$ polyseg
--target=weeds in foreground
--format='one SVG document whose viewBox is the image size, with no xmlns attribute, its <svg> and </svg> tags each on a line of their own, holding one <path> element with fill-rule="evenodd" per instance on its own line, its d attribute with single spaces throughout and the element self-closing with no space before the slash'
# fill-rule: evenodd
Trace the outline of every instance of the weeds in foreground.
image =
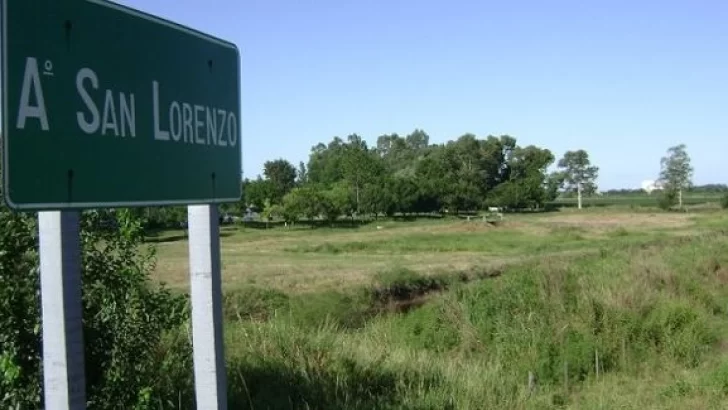
<svg viewBox="0 0 728 410">
<path fill-rule="evenodd" d="M 728 239 L 723 231 L 708 235 L 665 239 L 653 243 L 624 241 L 624 247 L 602 247 L 600 252 L 569 259 L 549 257 L 496 271 L 481 270 L 426 276 L 398 268 L 380 274 L 371 288 L 356 291 L 290 295 L 261 288 L 239 288 L 225 297 L 229 408 L 415 409 L 550 408 L 714 408 L 728 399 L 728 369 L 725 348 L 728 331 Z M 122 392 L 138 408 L 193 408 L 192 368 L 188 322 L 151 344 L 144 358 L 144 379 L 103 384 Z M 4 389 L 20 380 L 16 366 L 4 355 L 0 355 Z M 391 303 L 421 299 L 415 309 L 388 309 Z M 131 370 L 118 360 L 110 369 Z M 137 345 L 124 342 L 126 350 Z"/>
<path fill-rule="evenodd" d="M 358 327 L 342 327 L 337 320 L 309 321 L 295 318 L 315 314 L 298 310 L 265 322 L 240 322 L 228 325 L 227 340 L 231 370 L 231 398 L 242 408 L 430 408 L 478 409 L 483 408 L 599 408 L 604 402 L 636 408 L 638 403 L 664 408 L 706 408 L 728 398 L 728 376 L 721 351 L 728 330 L 724 320 L 728 307 L 728 292 L 722 271 L 728 264 L 728 240 L 721 236 L 684 240 L 679 247 L 672 245 L 640 247 L 585 257 L 569 263 L 555 258 L 508 269 L 500 277 L 472 283 L 434 278 L 431 282 L 409 271 L 386 272 L 377 279 L 394 289 L 393 294 L 413 294 L 411 290 L 448 282 L 448 291 L 433 297 L 418 309 L 369 317 Z M 624 388 L 624 383 L 644 386 L 640 388 Z M 330 310 L 340 310 L 340 305 L 330 303 Z"/>
</svg>

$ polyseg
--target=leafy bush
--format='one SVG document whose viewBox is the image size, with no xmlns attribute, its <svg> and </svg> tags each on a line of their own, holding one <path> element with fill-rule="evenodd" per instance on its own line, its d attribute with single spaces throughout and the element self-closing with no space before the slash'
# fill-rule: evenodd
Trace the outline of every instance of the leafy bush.
<svg viewBox="0 0 728 410">
<path fill-rule="evenodd" d="M 728 192 L 721 197 L 720 204 L 723 209 L 728 209 Z"/>
<path fill-rule="evenodd" d="M 98 233 L 85 228 L 82 233 L 83 254 L 84 326 L 87 355 L 87 378 L 89 382 L 100 381 L 97 385 L 91 385 L 89 399 L 95 399 L 94 407 L 126 402 L 127 406 L 135 405 L 140 392 L 146 392 L 148 397 L 154 398 L 165 393 L 154 391 L 154 382 L 159 372 L 156 354 L 165 331 L 174 330 L 188 319 L 188 305 L 184 296 L 174 296 L 166 288 L 153 289 L 148 282 L 148 276 L 154 266 L 154 249 L 149 247 L 145 252 L 140 250 L 143 234 L 142 223 L 127 211 L 118 212 L 119 232 Z M 93 212 L 85 215 L 83 228 L 90 226 L 100 213 Z"/>
<path fill-rule="evenodd" d="M 658 207 L 664 210 L 668 210 L 672 208 L 677 202 L 677 192 L 673 190 L 665 190 L 660 195 L 658 201 Z"/>
<path fill-rule="evenodd" d="M 156 229 L 181 228 L 186 221 L 187 217 L 187 212 L 186 207 L 151 207 L 153 208 L 139 209 L 145 216 L 144 224 L 146 229 Z"/>
<path fill-rule="evenodd" d="M 41 390 L 39 364 L 41 352 L 39 320 L 40 314 L 38 294 L 39 290 L 38 259 L 34 226 L 33 220 L 25 215 L 0 211 L 0 288 L 0 408 L 36 407 L 40 404 Z"/>
<path fill-rule="evenodd" d="M 178 368 L 191 360 L 188 340 L 183 338 L 175 349 L 167 349 L 165 335 L 170 331 L 177 331 L 188 318 L 188 304 L 185 297 L 173 295 L 163 287 L 154 289 L 148 282 L 148 276 L 153 267 L 154 254 L 152 249 L 141 250 L 142 234 L 141 222 L 129 210 L 113 213 L 116 220 L 115 229 L 98 229 L 111 213 L 94 211 L 83 213 L 81 221 L 83 322 L 85 345 L 86 386 L 88 406 L 99 409 L 140 408 L 179 401 L 181 390 L 189 390 L 191 372 L 176 371 L 177 380 L 164 382 L 160 370 L 171 363 Z M 0 362 L 1 381 L 0 408 L 43 408 L 41 361 L 41 332 L 38 257 L 35 218 L 1 209 L 0 223 L 3 227 L 0 237 Z"/>
</svg>

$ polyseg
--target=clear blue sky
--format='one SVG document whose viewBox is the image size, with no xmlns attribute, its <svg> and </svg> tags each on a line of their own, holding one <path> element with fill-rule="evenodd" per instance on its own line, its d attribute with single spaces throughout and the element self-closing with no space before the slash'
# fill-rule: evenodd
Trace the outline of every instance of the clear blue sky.
<svg viewBox="0 0 728 410">
<path fill-rule="evenodd" d="M 310 1 L 252 0 L 118 0 L 122 3 L 178 22 L 237 43 L 242 55 L 242 127 L 244 176 L 253 178 L 262 171 L 263 161 L 283 157 L 295 163 L 307 160 L 311 146 L 356 132 L 373 145 L 381 133 L 408 133 L 417 127 L 425 130 L 434 142 L 443 142 L 470 131 L 479 136 L 510 133 L 523 145 L 533 144 L 551 149 L 559 157 L 568 149 L 586 148 L 600 169 L 599 188 L 639 187 L 642 180 L 657 177 L 660 158 L 669 146 L 685 142 L 694 164 L 696 183 L 728 183 L 728 2 L 723 0 L 553 1 L 422 0 Z"/>
</svg>

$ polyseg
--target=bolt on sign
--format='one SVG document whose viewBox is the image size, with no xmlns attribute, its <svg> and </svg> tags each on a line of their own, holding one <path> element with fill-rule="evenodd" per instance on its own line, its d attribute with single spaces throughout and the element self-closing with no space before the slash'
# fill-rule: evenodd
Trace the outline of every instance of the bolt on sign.
<svg viewBox="0 0 728 410">
<path fill-rule="evenodd" d="M 163 205 L 207 204 L 237 201 L 241 194 L 240 56 L 234 44 L 111 2 L 99 0 L 4 0 L 3 5 L 2 72 L 3 108 L 4 193 L 7 204 L 14 209 L 36 210 Z"/>
</svg>

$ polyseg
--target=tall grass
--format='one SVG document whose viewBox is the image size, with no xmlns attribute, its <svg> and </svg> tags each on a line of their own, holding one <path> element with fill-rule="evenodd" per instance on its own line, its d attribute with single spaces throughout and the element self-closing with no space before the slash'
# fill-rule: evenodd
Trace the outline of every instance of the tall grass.
<svg viewBox="0 0 728 410">
<path fill-rule="evenodd" d="M 575 408 L 708 408 L 728 399 L 728 367 L 721 362 L 728 329 L 728 239 L 719 234 L 666 245 L 639 246 L 587 256 L 569 263 L 553 258 L 506 269 L 501 276 L 477 282 L 445 281 L 449 290 L 434 297 L 418 309 L 403 313 L 378 313 L 374 316 L 359 316 L 373 300 L 366 291 L 357 298 L 320 296 L 288 301 L 294 307 L 271 316 L 267 321 L 229 321 L 226 330 L 231 408 L 461 409 L 570 407 Z M 403 272 L 380 276 L 380 282 L 399 287 L 422 282 L 422 277 Z M 356 326 L 341 320 L 349 315 L 356 317 Z M 529 386 L 529 372 L 535 381 Z"/>
</svg>

